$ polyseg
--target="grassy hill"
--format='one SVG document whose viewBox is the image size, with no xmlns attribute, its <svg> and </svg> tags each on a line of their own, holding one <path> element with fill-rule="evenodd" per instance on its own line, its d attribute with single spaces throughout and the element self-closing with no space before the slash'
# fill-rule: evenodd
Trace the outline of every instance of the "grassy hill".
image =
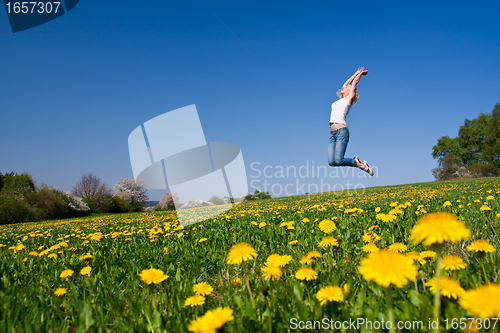
<svg viewBox="0 0 500 333">
<path fill-rule="evenodd" d="M 500 304 L 490 297 L 478 305 L 466 303 L 468 291 L 492 281 L 498 289 L 500 262 L 497 251 L 486 253 L 467 250 L 474 240 L 487 240 L 495 249 L 499 249 L 500 197 L 500 178 L 487 178 L 370 188 L 360 192 L 326 193 L 246 202 L 207 221 L 186 226 L 179 226 L 175 212 L 130 213 L 0 226 L 0 302 L 3 306 L 0 316 L 1 330 L 35 332 L 135 332 L 142 331 L 165 332 L 202 332 L 220 325 L 225 332 L 272 332 L 305 331 L 315 325 L 336 325 L 346 320 L 379 322 L 387 320 L 391 312 L 396 326 L 398 322 L 424 325 L 424 329 L 410 329 L 402 331 L 427 331 L 434 312 L 433 278 L 436 274 L 436 258 L 423 251 L 441 252 L 443 256 L 457 255 L 463 263 L 456 262 L 442 271 L 442 286 L 449 296 L 441 296 L 440 331 L 452 331 L 452 318 L 478 317 Z M 471 234 L 467 239 L 444 243 L 439 249 L 409 240 L 412 230 L 422 216 L 440 216 L 444 228 L 449 216 L 455 216 Z M 389 264 L 371 265 L 374 277 L 361 273 L 360 266 L 368 263 L 369 253 L 389 248 L 398 253 Z M 214 289 L 194 299 L 194 286 L 203 281 Z M 156 280 L 147 277 L 150 267 L 163 271 Z M 359 331 L 370 332 L 381 330 L 362 325 L 355 328 Z M 402 265 L 393 274 L 401 280 L 395 283 L 388 275 L 398 265 Z M 431 215 L 436 212 L 447 212 L 454 215 Z M 251 248 L 232 246 L 248 243 Z M 384 280 L 390 282 L 388 288 L 382 286 Z M 451 277 L 459 284 L 447 283 Z M 457 230 L 443 230 L 454 235 Z M 199 294 L 203 286 L 195 287 Z"/>
</svg>

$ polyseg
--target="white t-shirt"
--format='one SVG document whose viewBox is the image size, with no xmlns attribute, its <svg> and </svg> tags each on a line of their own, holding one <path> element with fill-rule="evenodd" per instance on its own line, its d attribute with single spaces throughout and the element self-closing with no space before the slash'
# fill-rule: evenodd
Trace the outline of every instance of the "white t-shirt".
<svg viewBox="0 0 500 333">
<path fill-rule="evenodd" d="M 342 98 L 333 103 L 332 104 L 331 109 L 330 124 L 333 123 L 346 124 L 346 117 L 349 112 L 351 105 L 346 100 Z"/>
</svg>

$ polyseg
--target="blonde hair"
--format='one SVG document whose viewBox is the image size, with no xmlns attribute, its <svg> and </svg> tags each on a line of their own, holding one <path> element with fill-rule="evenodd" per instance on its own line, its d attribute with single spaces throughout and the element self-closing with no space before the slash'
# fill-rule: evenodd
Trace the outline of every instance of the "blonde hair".
<svg viewBox="0 0 500 333">
<path fill-rule="evenodd" d="M 352 100 L 351 103 L 351 105 L 357 104 L 356 103 L 359 97 L 359 93 L 356 87 L 355 91 L 355 95 Z M 339 98 L 343 98 L 341 91 L 343 89 L 339 89 L 336 94 Z"/>
</svg>

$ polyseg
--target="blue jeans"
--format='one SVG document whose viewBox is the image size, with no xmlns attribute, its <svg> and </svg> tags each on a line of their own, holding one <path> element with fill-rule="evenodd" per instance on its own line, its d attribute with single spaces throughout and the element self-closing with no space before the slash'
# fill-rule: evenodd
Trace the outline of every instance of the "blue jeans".
<svg viewBox="0 0 500 333">
<path fill-rule="evenodd" d="M 328 162 L 330 166 L 347 166 L 356 167 L 357 165 L 356 160 L 349 158 L 344 158 L 345 153 L 349 139 L 349 132 L 347 127 L 343 127 L 345 128 L 340 128 L 334 131 L 330 131 L 330 137 L 328 151 Z"/>
</svg>

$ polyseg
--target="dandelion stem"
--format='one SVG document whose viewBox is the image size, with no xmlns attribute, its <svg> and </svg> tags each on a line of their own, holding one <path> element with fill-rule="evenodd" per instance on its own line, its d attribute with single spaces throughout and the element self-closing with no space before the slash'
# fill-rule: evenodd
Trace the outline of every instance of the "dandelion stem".
<svg viewBox="0 0 500 333">
<path fill-rule="evenodd" d="M 155 310 L 156 310 L 155 294 L 154 290 L 154 286 L 152 285 L 150 285 L 150 289 L 152 296 L 152 305 Z"/>
<path fill-rule="evenodd" d="M 441 270 L 442 262 L 441 251 L 441 247 L 438 247 L 436 251 L 437 253 L 436 258 L 437 256 L 436 265 L 436 291 L 434 301 L 434 309 L 433 313 L 434 317 L 434 320 L 437 320 L 439 324 L 440 299 L 440 282 Z M 433 330 L 433 331 L 437 333 L 439 333 L 439 327 Z"/>
<path fill-rule="evenodd" d="M 489 281 L 489 280 L 486 273 L 483 260 L 481 260 L 481 264 L 484 276 L 485 283 L 488 283 Z"/>
<path fill-rule="evenodd" d="M 246 285 L 248 290 L 252 305 L 253 308 L 255 308 L 254 300 L 253 297 L 250 286 L 249 281 L 247 276 L 247 272 L 246 267 L 245 265 L 244 272 L 244 279 L 245 277 Z"/>
<path fill-rule="evenodd" d="M 309 303 L 311 302 L 310 292 L 309 291 L 309 287 L 307 283 L 306 284 L 306 290 L 308 295 Z"/>
<path fill-rule="evenodd" d="M 392 297 L 390 289 L 390 285 L 389 287 L 386 287 L 385 291 L 388 304 L 388 313 L 389 321 L 391 322 L 391 326 L 389 331 L 392 333 L 395 333 L 394 326 L 395 326 L 394 319 L 393 306 L 392 301 Z"/>
<path fill-rule="evenodd" d="M 330 248 L 328 252 L 328 263 L 329 273 L 331 273 L 331 256 L 330 258 L 331 245 Z"/>
</svg>

